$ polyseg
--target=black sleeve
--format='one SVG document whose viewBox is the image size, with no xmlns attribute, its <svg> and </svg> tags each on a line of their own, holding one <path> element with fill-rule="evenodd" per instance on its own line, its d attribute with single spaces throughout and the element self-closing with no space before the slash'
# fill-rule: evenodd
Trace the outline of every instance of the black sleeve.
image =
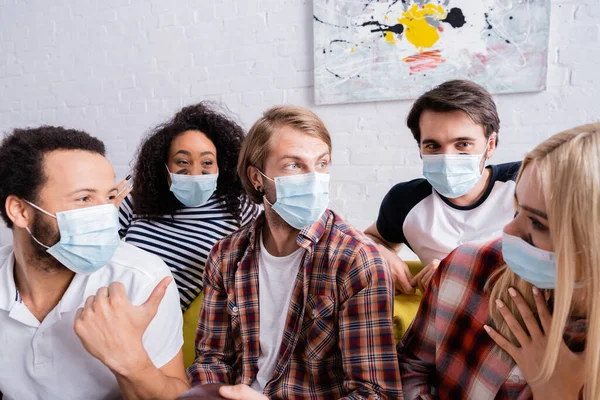
<svg viewBox="0 0 600 400">
<path fill-rule="evenodd" d="M 380 207 L 379 213 L 376 224 L 378 230 L 383 239 L 392 243 L 402 243 L 407 244 L 403 229 L 404 222 L 410 210 L 427 197 L 432 194 L 432 186 L 424 179 L 416 179 L 411 181 L 397 184 L 391 188 L 384 198 Z"/>
<path fill-rule="evenodd" d="M 516 181 L 517 176 L 521 166 L 521 161 L 494 165 L 494 173 L 492 179 L 494 181 L 507 182 L 511 180 Z"/>
</svg>

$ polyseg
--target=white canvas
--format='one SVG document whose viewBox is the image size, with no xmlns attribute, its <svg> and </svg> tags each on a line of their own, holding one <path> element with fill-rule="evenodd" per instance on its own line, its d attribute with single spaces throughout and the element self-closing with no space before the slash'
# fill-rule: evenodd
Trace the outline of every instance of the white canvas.
<svg viewBox="0 0 600 400">
<path fill-rule="evenodd" d="M 545 89 L 546 85 L 550 0 L 322 0 L 314 0 L 314 13 L 315 100 L 317 104 L 341 103 L 416 98 L 425 91 L 449 79 L 469 79 L 482 85 L 493 93 L 537 91 Z"/>
</svg>

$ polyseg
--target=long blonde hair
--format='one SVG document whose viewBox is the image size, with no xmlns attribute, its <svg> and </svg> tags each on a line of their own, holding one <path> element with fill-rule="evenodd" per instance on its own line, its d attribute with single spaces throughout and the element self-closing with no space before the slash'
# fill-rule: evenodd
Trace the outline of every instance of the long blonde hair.
<svg viewBox="0 0 600 400">
<path fill-rule="evenodd" d="M 548 346 L 539 378 L 544 381 L 550 379 L 556 365 L 565 327 L 572 310 L 575 281 L 585 281 L 584 295 L 588 324 L 585 355 L 585 394 L 587 399 L 600 399 L 600 123 L 581 126 L 555 135 L 539 145 L 525 157 L 517 181 L 519 181 L 526 167 L 535 163 L 545 200 L 552 242 L 557 262 L 557 281 L 555 290 L 546 293 L 553 296 L 553 320 L 548 336 Z M 531 285 L 521 279 L 505 266 L 490 277 L 486 286 L 490 292 L 489 311 L 494 324 L 499 332 L 515 343 L 515 339 L 496 307 L 495 300 L 500 298 L 515 316 L 520 315 L 506 292 L 510 285 L 521 292 L 531 307 L 535 309 Z"/>
</svg>

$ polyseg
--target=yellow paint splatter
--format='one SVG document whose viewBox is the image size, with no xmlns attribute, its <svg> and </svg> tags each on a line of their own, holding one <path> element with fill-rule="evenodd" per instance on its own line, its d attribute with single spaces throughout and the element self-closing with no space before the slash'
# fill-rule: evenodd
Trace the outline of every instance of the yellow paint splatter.
<svg viewBox="0 0 600 400">
<path fill-rule="evenodd" d="M 405 34 L 408 41 L 421 51 L 426 48 L 432 47 L 439 39 L 439 34 L 437 29 L 429 24 L 425 17 L 433 17 L 439 21 L 446 18 L 446 12 L 442 6 L 434 4 L 427 4 L 421 8 L 413 4 L 410 9 L 402 14 L 402 18 L 398 18 L 398 22 L 404 25 L 405 29 Z"/>
<path fill-rule="evenodd" d="M 352 47 L 351 50 L 352 53 L 356 52 L 355 51 L 355 47 Z"/>
<path fill-rule="evenodd" d="M 391 31 L 387 31 L 385 32 L 385 36 L 384 38 L 389 44 L 394 45 L 396 44 L 396 39 L 394 35 Z"/>
</svg>

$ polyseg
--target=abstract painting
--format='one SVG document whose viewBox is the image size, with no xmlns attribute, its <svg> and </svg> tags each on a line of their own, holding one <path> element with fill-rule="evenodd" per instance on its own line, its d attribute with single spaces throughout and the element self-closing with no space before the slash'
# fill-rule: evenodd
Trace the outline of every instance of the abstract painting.
<svg viewBox="0 0 600 400">
<path fill-rule="evenodd" d="M 546 86 L 550 4 L 550 0 L 314 0 L 315 103 L 320 104 L 342 103 L 415 98 L 425 91 L 449 79 L 469 79 L 482 85 L 493 93 L 523 92 L 544 90 Z"/>
</svg>

